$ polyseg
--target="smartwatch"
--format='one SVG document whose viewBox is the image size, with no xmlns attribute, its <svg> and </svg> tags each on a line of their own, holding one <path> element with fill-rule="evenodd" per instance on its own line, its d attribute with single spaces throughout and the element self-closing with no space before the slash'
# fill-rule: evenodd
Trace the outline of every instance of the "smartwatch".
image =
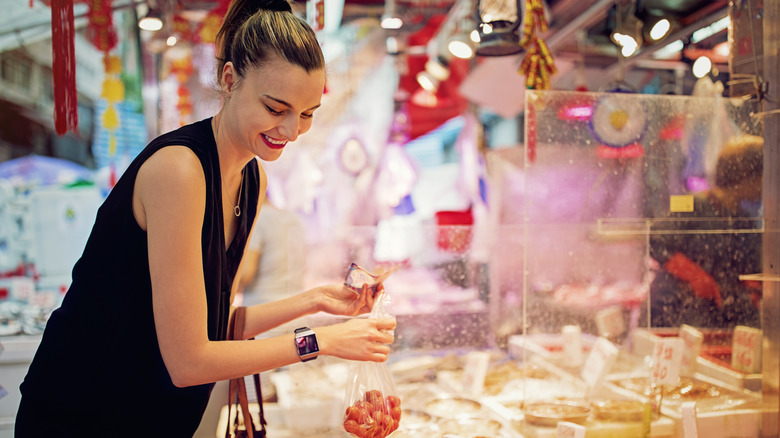
<svg viewBox="0 0 780 438">
<path fill-rule="evenodd" d="M 318 344 L 315 332 L 311 329 L 307 327 L 303 327 L 295 329 L 295 343 L 298 354 L 302 362 L 305 362 L 311 360 L 316 359 L 319 352 Z"/>
</svg>

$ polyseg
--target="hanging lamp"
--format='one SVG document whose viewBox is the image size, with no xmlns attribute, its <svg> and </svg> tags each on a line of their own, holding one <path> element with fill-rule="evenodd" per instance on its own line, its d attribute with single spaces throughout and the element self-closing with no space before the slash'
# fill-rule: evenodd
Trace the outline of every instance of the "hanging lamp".
<svg viewBox="0 0 780 438">
<path fill-rule="evenodd" d="M 475 7 L 480 30 L 479 35 L 479 44 L 476 49 L 476 54 L 482 56 L 507 56 L 520 53 L 523 49 L 519 42 L 518 30 L 522 21 L 520 0 L 478 0 Z"/>
</svg>

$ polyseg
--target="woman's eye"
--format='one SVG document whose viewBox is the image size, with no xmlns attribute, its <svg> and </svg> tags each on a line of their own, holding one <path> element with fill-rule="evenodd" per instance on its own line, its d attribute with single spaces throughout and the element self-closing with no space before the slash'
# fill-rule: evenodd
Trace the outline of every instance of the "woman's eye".
<svg viewBox="0 0 780 438">
<path fill-rule="evenodd" d="M 274 115 L 281 115 L 282 113 L 281 111 L 277 111 L 272 108 L 271 107 L 266 105 L 266 107 L 269 112 Z"/>
<path fill-rule="evenodd" d="M 302 113 L 301 116 L 302 118 L 307 119 L 312 119 L 314 116 L 314 114 L 308 114 Z"/>
</svg>

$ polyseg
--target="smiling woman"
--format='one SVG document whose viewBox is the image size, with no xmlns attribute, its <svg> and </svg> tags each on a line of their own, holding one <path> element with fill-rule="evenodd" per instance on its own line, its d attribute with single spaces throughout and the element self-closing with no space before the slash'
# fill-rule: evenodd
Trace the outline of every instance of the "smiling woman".
<svg viewBox="0 0 780 438">
<path fill-rule="evenodd" d="M 15 436 L 191 436 L 197 428 L 215 382 L 237 378 L 301 361 L 294 333 L 246 342 L 227 341 L 232 299 L 238 288 L 236 278 L 266 190 L 266 177 L 257 160 L 274 161 L 286 146 L 311 128 L 313 112 L 319 107 L 325 81 L 323 56 L 312 29 L 294 14 L 286 0 L 233 0 L 217 37 L 218 75 L 223 101 L 217 115 L 165 134 L 151 141 L 127 168 L 99 210 L 85 250 L 73 270 L 73 281 L 60 308 L 52 312 L 37 353 L 21 386 L 22 400 L 17 414 Z M 350 317 L 369 312 L 375 299 L 364 286 L 358 295 L 340 284 L 316 287 L 284 300 L 248 307 L 244 329 L 234 337 L 245 340 L 297 318 L 320 311 Z M 386 361 L 394 337 L 385 331 L 395 327 L 395 320 L 356 319 L 307 331 L 320 349 L 306 356 L 307 361 L 323 354 L 360 361 Z M 47 421 L 40 422 L 41 412 L 47 412 Z M 99 403 L 110 393 L 111 403 Z"/>
</svg>

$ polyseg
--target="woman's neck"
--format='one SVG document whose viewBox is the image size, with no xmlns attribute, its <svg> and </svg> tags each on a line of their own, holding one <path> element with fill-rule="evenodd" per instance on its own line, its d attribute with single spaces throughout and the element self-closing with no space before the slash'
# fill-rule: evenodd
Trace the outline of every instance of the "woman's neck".
<svg viewBox="0 0 780 438">
<path fill-rule="evenodd" d="M 248 160 L 241 158 L 240 150 L 231 143 L 227 128 L 222 122 L 222 116 L 220 112 L 213 117 L 211 122 L 213 133 L 217 148 L 219 159 L 220 170 L 225 179 L 231 179 L 241 173 Z"/>
</svg>

